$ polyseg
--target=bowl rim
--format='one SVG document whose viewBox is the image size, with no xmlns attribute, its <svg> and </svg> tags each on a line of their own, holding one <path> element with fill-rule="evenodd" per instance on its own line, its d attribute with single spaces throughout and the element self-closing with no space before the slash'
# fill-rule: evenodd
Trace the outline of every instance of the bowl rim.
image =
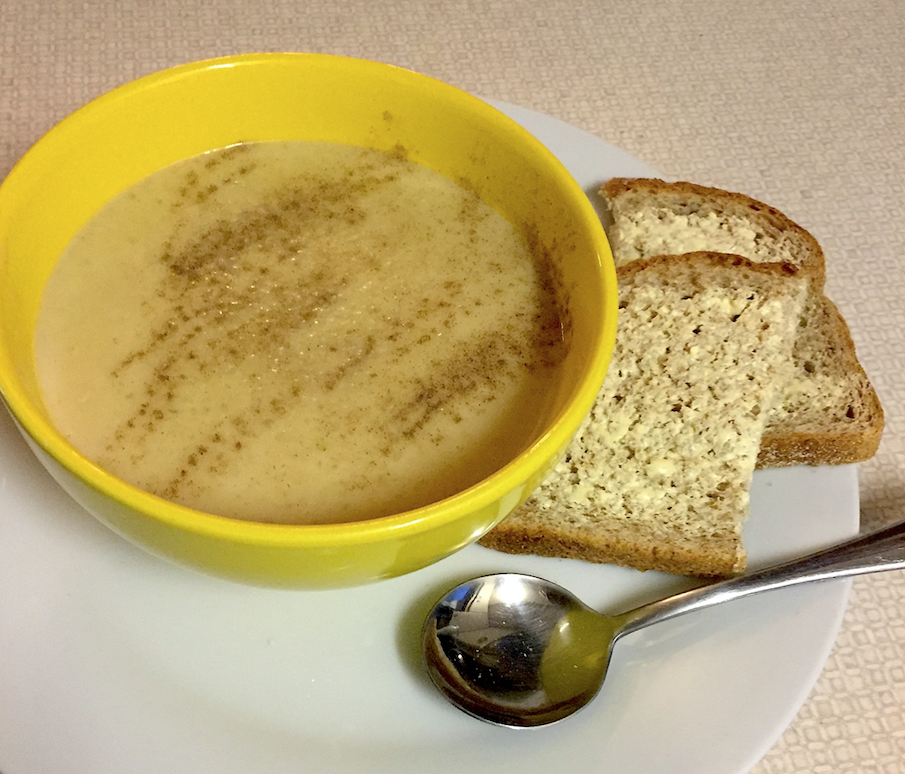
<svg viewBox="0 0 905 774">
<path fill-rule="evenodd" d="M 70 113 L 39 138 L 16 163 L 0 186 L 0 213 L 4 198 L 13 198 L 19 179 L 28 173 L 33 160 L 81 125 L 95 120 L 95 114 L 109 106 L 174 79 L 189 78 L 201 72 L 224 68 L 271 66 L 285 62 L 293 67 L 317 60 L 343 68 L 364 68 L 389 72 L 392 77 L 419 81 L 442 93 L 443 97 L 518 137 L 550 176 L 557 179 L 578 228 L 588 232 L 597 252 L 596 259 L 604 303 L 599 310 L 592 356 L 562 409 L 553 416 L 531 445 L 501 468 L 469 488 L 434 503 L 400 513 L 353 522 L 294 524 L 247 521 L 208 513 L 161 498 L 124 481 L 82 455 L 33 404 L 18 384 L 10 384 L 5 367 L 0 369 L 0 396 L 19 427 L 37 446 L 82 483 L 98 493 L 157 522 L 188 532 L 248 545 L 308 547 L 362 544 L 386 539 L 387 533 L 415 534 L 453 523 L 462 517 L 499 501 L 525 482 L 524 470 L 537 470 L 561 453 L 592 405 L 604 377 L 615 341 L 617 306 L 616 273 L 608 241 L 596 210 L 564 165 L 528 130 L 482 99 L 435 78 L 392 64 L 332 54 L 293 52 L 266 52 L 237 54 L 198 60 L 156 71 L 110 89 Z"/>
</svg>

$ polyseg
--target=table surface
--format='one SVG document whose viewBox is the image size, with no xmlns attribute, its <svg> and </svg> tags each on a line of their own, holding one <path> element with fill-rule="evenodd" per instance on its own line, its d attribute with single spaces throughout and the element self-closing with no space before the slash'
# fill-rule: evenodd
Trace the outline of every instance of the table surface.
<svg viewBox="0 0 905 774">
<path fill-rule="evenodd" d="M 901 253 L 905 235 L 905 4 L 900 0 L 823 0 L 819 3 L 632 0 L 447 0 L 333 0 L 319 3 L 289 0 L 35 0 L 0 5 L 0 179 L 43 132 L 88 100 L 128 80 L 168 66 L 217 55 L 255 51 L 307 51 L 347 55 L 387 62 L 425 73 L 482 96 L 504 100 L 562 119 L 617 145 L 671 177 L 743 192 L 774 205 L 813 233 L 825 248 L 828 267 L 827 292 L 848 320 L 861 360 L 885 405 L 887 428 L 877 457 L 860 466 L 862 529 L 872 529 L 900 518 L 905 495 L 905 263 Z M 754 770 L 757 774 L 905 772 L 905 573 L 889 573 L 856 579 L 839 637 L 819 681 L 792 724 Z"/>
</svg>

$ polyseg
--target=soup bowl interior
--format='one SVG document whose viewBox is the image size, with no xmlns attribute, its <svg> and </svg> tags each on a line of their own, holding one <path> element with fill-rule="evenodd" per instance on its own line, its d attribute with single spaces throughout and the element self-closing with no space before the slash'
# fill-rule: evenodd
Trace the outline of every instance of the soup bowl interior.
<svg viewBox="0 0 905 774">
<path fill-rule="evenodd" d="M 253 584 L 307 588 L 336 587 L 364 583 L 419 569 L 475 541 L 523 501 L 555 464 L 591 405 L 605 373 L 614 340 L 617 302 L 614 269 L 603 229 L 586 196 L 552 155 L 517 124 L 476 98 L 427 77 L 387 65 L 323 55 L 265 53 L 189 64 L 143 78 L 100 97 L 57 125 L 22 158 L 0 188 L 0 388 L 5 403 L 31 448 L 54 478 L 91 513 L 126 538 L 153 553 L 211 574 Z M 549 411 L 531 444 L 500 470 L 474 486 L 443 501 L 408 512 L 369 521 L 330 525 L 270 525 L 223 518 L 179 506 L 130 486 L 86 459 L 56 430 L 43 405 L 35 367 L 33 339 L 43 288 L 63 249 L 83 224 L 107 201 L 146 176 L 177 161 L 236 143 L 273 140 L 324 140 L 401 153 L 470 188 L 526 233 L 556 266 L 570 341 Z"/>
</svg>

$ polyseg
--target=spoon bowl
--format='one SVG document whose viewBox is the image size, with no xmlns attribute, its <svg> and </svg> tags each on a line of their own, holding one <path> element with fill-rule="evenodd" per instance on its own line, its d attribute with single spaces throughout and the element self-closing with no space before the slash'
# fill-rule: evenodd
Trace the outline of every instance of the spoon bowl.
<svg viewBox="0 0 905 774">
<path fill-rule="evenodd" d="M 429 676 L 436 687 L 450 702 L 472 716 L 497 725 L 522 728 L 542 726 L 562 720 L 588 704 L 601 689 L 615 643 L 625 634 L 683 614 L 767 590 L 814 581 L 905 568 L 905 520 L 874 533 L 775 566 L 700 587 L 611 616 L 600 614 L 554 583 L 532 576 L 508 573 L 482 576 L 456 586 L 438 601 L 425 622 L 422 632 L 422 654 Z"/>
<path fill-rule="evenodd" d="M 598 614 L 564 589 L 543 579 L 519 574 L 497 574 L 474 579 L 452 589 L 436 605 L 423 630 L 423 651 L 432 681 L 447 698 L 469 714 L 492 723 L 514 727 L 545 725 L 561 719 L 593 699 L 603 681 L 618 628 L 617 619 Z"/>
</svg>

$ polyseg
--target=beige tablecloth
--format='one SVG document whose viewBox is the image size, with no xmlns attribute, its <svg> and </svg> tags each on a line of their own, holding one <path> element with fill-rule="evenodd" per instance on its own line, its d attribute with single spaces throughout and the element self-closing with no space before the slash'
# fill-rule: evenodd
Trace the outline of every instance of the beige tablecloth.
<svg viewBox="0 0 905 774">
<path fill-rule="evenodd" d="M 905 4 L 900 0 L 826 0 L 797 3 L 775 0 L 748 3 L 704 0 L 333 0 L 329 2 L 233 0 L 4 0 L 0 8 L 0 177 L 54 123 L 99 93 L 148 72 L 185 61 L 243 51 L 286 50 L 338 53 L 393 63 L 431 75 L 483 96 L 501 99 L 563 119 L 621 147 L 668 175 L 744 192 L 775 205 L 818 236 L 828 256 L 828 292 L 848 319 L 862 360 L 885 405 L 888 426 L 878 456 L 860 467 L 862 526 L 869 529 L 905 516 L 905 36 Z M 841 772 L 905 772 L 905 572 L 857 579 L 838 641 L 812 694 L 784 735 L 756 768 L 757 774 Z"/>
</svg>

